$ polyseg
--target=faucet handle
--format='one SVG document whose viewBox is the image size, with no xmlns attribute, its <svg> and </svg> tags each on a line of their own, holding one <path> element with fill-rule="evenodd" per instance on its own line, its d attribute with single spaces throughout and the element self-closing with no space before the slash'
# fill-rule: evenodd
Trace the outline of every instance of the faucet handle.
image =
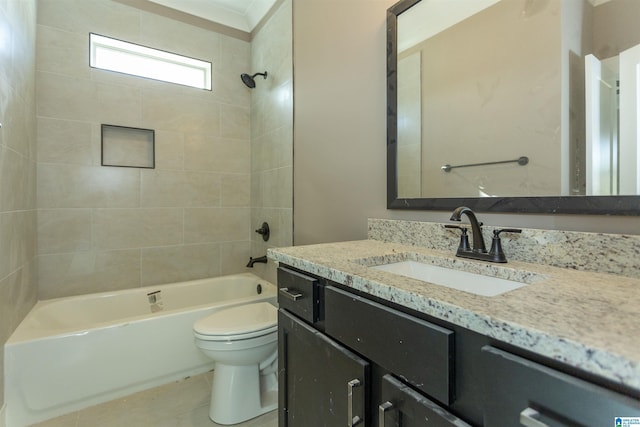
<svg viewBox="0 0 640 427">
<path fill-rule="evenodd" d="M 499 234 L 503 232 L 512 233 L 520 233 L 523 231 L 520 229 L 511 229 L 507 228 L 505 229 L 497 229 L 493 231 L 493 238 L 491 248 L 489 252 L 489 256 L 492 257 L 494 262 L 507 262 L 506 257 L 503 251 Z"/>
<path fill-rule="evenodd" d="M 269 226 L 267 222 L 263 222 L 261 228 L 256 229 L 255 232 L 261 235 L 264 241 L 268 241 L 270 236 L 270 230 Z"/>
<path fill-rule="evenodd" d="M 445 224 L 444 227 L 446 228 L 455 229 L 459 229 L 465 231 L 467 230 L 467 227 L 455 225 L 449 224 Z"/>
<path fill-rule="evenodd" d="M 503 229 L 497 229 L 493 231 L 494 237 L 499 237 L 499 235 L 501 232 L 514 233 L 520 233 L 523 231 L 520 229 L 516 229 L 507 228 Z"/>
<path fill-rule="evenodd" d="M 445 228 L 453 229 L 457 229 L 461 230 L 461 234 L 460 241 L 457 251 L 459 252 L 464 251 L 470 251 L 471 249 L 467 232 L 467 227 L 448 224 L 447 225 L 446 223 Z"/>
</svg>

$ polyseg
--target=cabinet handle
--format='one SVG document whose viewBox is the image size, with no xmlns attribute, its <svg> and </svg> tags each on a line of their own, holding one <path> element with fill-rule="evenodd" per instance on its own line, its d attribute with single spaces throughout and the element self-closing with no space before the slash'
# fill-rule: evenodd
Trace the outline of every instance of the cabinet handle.
<svg viewBox="0 0 640 427">
<path fill-rule="evenodd" d="M 540 415 L 539 412 L 531 408 L 525 408 L 520 414 L 520 424 L 526 427 L 550 427 L 545 423 L 540 421 L 536 418 Z"/>
<path fill-rule="evenodd" d="M 393 408 L 393 404 L 391 402 L 387 401 L 383 403 L 379 405 L 378 410 L 379 422 L 378 426 L 381 427 L 385 427 L 385 412 Z"/>
<path fill-rule="evenodd" d="M 348 403 L 347 401 L 348 417 L 348 427 L 352 427 L 357 425 L 363 420 L 358 416 L 353 416 L 353 389 L 360 386 L 361 384 L 360 380 L 354 379 L 347 383 L 347 397 Z"/>
<path fill-rule="evenodd" d="M 289 290 L 289 288 L 280 288 L 279 290 L 280 294 L 289 299 L 293 301 L 297 301 L 297 300 L 302 298 L 303 296 L 300 292 L 293 290 Z"/>
</svg>

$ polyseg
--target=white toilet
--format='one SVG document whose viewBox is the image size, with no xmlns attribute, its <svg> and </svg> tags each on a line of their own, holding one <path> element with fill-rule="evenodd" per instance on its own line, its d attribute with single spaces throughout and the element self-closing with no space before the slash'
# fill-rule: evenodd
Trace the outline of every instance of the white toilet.
<svg viewBox="0 0 640 427">
<path fill-rule="evenodd" d="M 214 422 L 225 425 L 236 424 L 258 416 L 277 408 L 277 308 L 266 302 L 259 302 L 220 310 L 195 322 L 193 326 L 196 346 L 215 361 L 210 410 L 209 415 Z"/>
</svg>

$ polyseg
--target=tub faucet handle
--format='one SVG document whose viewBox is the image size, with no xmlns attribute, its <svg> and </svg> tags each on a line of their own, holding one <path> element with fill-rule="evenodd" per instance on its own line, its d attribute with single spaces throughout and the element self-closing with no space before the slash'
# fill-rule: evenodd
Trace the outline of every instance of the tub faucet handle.
<svg viewBox="0 0 640 427">
<path fill-rule="evenodd" d="M 263 222 L 261 228 L 256 229 L 255 232 L 261 235 L 262 235 L 263 241 L 268 241 L 270 236 L 270 230 L 269 226 L 267 222 Z"/>
</svg>

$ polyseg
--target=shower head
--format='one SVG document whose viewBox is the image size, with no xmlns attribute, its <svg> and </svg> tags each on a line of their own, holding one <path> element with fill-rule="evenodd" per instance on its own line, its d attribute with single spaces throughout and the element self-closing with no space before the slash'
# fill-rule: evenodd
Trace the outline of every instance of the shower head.
<svg viewBox="0 0 640 427">
<path fill-rule="evenodd" d="M 267 71 L 263 72 L 265 73 L 256 73 L 250 76 L 249 74 L 245 74 L 245 73 L 241 74 L 241 78 L 244 84 L 249 88 L 255 88 L 256 84 L 254 78 L 259 75 L 264 77 L 265 80 L 267 77 Z"/>
</svg>

